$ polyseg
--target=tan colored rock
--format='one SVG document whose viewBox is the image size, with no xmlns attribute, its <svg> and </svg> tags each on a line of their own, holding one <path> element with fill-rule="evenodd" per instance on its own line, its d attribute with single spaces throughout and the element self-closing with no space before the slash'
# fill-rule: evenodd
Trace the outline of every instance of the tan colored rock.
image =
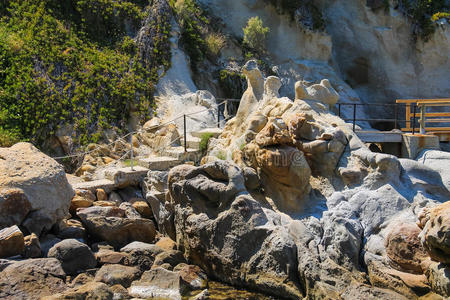
<svg viewBox="0 0 450 300">
<path fill-rule="evenodd" d="M 141 216 L 145 218 L 152 218 L 153 216 L 153 214 L 150 206 L 144 201 L 135 201 L 132 205 Z"/>
<path fill-rule="evenodd" d="M 58 232 L 57 236 L 62 239 L 74 238 L 75 239 L 85 239 L 86 237 L 86 233 L 85 229 L 80 221 L 73 219 L 65 219 L 58 223 Z"/>
<path fill-rule="evenodd" d="M 432 259 L 439 262 L 450 264 L 450 201 L 448 201 L 430 209 L 422 219 L 428 219 L 420 235 L 420 238 L 424 247 Z"/>
<path fill-rule="evenodd" d="M 18 299 L 37 300 L 43 297 L 53 295 L 67 289 L 67 285 L 65 283 L 66 275 L 62 268 L 60 263 L 57 259 L 51 258 L 39 258 L 35 259 L 29 259 L 15 262 L 8 266 L 1 272 L 0 281 L 0 299 Z"/>
<path fill-rule="evenodd" d="M 117 206 L 117 203 L 112 201 L 95 201 L 93 204 L 93 206 L 109 207 L 113 207 Z"/>
<path fill-rule="evenodd" d="M 96 197 L 97 201 L 107 201 L 108 199 L 107 193 L 106 193 L 104 189 L 97 189 L 96 192 Z"/>
<path fill-rule="evenodd" d="M 76 195 L 71 201 L 70 208 L 70 210 L 69 208 L 71 214 L 74 215 L 76 214 L 77 209 L 89 207 L 93 205 L 94 201 L 84 197 Z"/>
<path fill-rule="evenodd" d="M 181 276 L 181 277 L 185 282 L 189 284 L 190 288 L 194 290 L 207 288 L 208 283 L 207 276 L 203 270 L 199 267 L 194 265 L 180 264 L 173 268 L 173 271 L 179 272 Z"/>
<path fill-rule="evenodd" d="M 92 201 L 96 201 L 96 197 L 94 193 L 92 191 L 88 190 L 83 190 L 77 189 L 76 191 L 75 189 L 75 194 L 80 197 L 85 198 Z"/>
<path fill-rule="evenodd" d="M 422 274 L 423 272 L 421 265 L 422 261 L 427 257 L 427 253 L 422 246 L 419 239 L 420 229 L 415 223 L 406 223 L 404 224 L 395 224 L 386 238 L 385 244 L 387 256 L 390 258 L 392 265 L 400 270 L 413 273 Z"/>
<path fill-rule="evenodd" d="M 155 245 L 159 247 L 164 250 L 176 250 L 177 246 L 175 242 L 171 238 L 167 237 L 162 237 Z"/>
<path fill-rule="evenodd" d="M 145 123 L 143 127 L 143 129 L 147 130 L 151 130 L 157 127 L 161 124 L 161 120 L 159 118 L 155 117 Z"/>
<path fill-rule="evenodd" d="M 102 249 L 95 253 L 95 256 L 97 260 L 97 261 L 100 265 L 107 264 L 125 264 L 127 261 L 128 257 L 129 256 L 125 254 L 120 252 L 116 252 L 112 250 L 106 249 Z"/>
<path fill-rule="evenodd" d="M 11 226 L 16 225 L 20 225 L 30 211 L 31 209 L 31 205 L 27 197 L 22 189 L 14 188 L 0 188 L 0 229 Z"/>
<path fill-rule="evenodd" d="M 56 294 L 42 298 L 42 300 L 58 300 L 63 299 L 67 300 L 72 299 L 97 299 L 112 300 L 114 295 L 111 289 L 106 284 L 99 282 L 90 282 L 83 285 L 70 289 L 58 294 Z"/>
<path fill-rule="evenodd" d="M 34 232 L 39 235 L 43 229 L 50 230 L 53 225 L 67 215 L 71 200 L 74 194 L 74 192 L 67 180 L 63 166 L 59 164 L 54 160 L 41 152 L 31 144 L 27 143 L 19 143 L 9 148 L 0 148 L 0 188 L 17 188 L 22 189 L 31 206 L 31 212 L 21 224 L 30 232 Z"/>
<path fill-rule="evenodd" d="M 24 244 L 25 246 L 24 251 L 22 254 L 23 257 L 28 258 L 36 258 L 41 257 L 42 253 L 39 238 L 35 235 L 37 234 L 32 233 L 32 234 L 25 237 L 24 240 Z"/>
<path fill-rule="evenodd" d="M 15 224 L 14 226 L 6 228 L 0 230 L 0 258 L 4 258 L 21 254 L 24 249 L 24 238 L 23 234 Z"/>
<path fill-rule="evenodd" d="M 95 281 L 103 282 L 109 285 L 113 285 L 118 284 L 122 285 L 124 287 L 129 287 L 134 280 L 138 279 L 142 272 L 136 267 L 125 266 L 118 264 L 108 264 L 101 267 L 97 272 L 95 276 Z"/>
<path fill-rule="evenodd" d="M 433 262 L 429 266 L 426 272 L 427 277 L 433 291 L 445 297 L 450 297 L 450 266 L 440 263 Z"/>
</svg>

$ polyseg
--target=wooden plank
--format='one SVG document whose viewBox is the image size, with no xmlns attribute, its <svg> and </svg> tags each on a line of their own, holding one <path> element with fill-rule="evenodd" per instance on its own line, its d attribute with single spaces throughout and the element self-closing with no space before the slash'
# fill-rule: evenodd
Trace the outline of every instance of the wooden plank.
<svg viewBox="0 0 450 300">
<path fill-rule="evenodd" d="M 450 127 L 425 127 L 425 130 L 428 131 L 450 131 Z M 401 131 L 406 132 L 411 132 L 412 130 L 412 128 L 401 128 Z M 415 132 L 419 132 L 419 130 L 420 129 L 416 128 L 417 131 Z"/>
<path fill-rule="evenodd" d="M 450 122 L 450 119 L 446 118 L 438 119 L 431 119 L 425 118 L 425 122 L 439 123 L 443 123 Z"/>
<path fill-rule="evenodd" d="M 450 101 L 450 98 L 442 98 L 438 99 L 398 99 L 397 98 L 396 103 L 417 103 L 418 101 L 431 102 L 449 101 Z"/>
<path fill-rule="evenodd" d="M 450 103 L 450 99 L 446 98 L 447 99 L 417 99 L 416 102 L 418 104 L 427 104 L 427 106 L 434 103 L 437 104 L 443 103 L 445 104 Z"/>
</svg>

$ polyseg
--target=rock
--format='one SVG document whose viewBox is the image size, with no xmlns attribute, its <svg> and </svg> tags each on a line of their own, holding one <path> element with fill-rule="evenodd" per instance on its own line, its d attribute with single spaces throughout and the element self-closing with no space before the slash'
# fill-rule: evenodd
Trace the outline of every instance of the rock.
<svg viewBox="0 0 450 300">
<path fill-rule="evenodd" d="M 0 258 L 4 258 L 21 254 L 24 250 L 25 245 L 24 244 L 24 238 L 23 234 L 15 224 L 14 226 L 10 227 L 0 230 Z"/>
<path fill-rule="evenodd" d="M 92 204 L 95 206 L 107 207 L 110 206 L 117 206 L 117 203 L 112 201 L 96 201 Z"/>
<path fill-rule="evenodd" d="M 130 265 L 139 267 L 142 270 L 148 270 L 152 266 L 156 256 L 164 251 L 164 250 L 157 246 L 153 244 L 144 243 L 140 242 L 133 242 L 120 249 L 120 252 L 125 253 L 129 256 L 128 260 L 128 264 Z"/>
<path fill-rule="evenodd" d="M 96 266 L 97 262 L 94 255 L 88 246 L 74 239 L 66 239 L 56 244 L 50 249 L 48 253 L 48 257 L 56 258 L 60 261 L 62 266 L 64 270 L 67 274 L 75 274 L 81 271 L 92 268 Z"/>
<path fill-rule="evenodd" d="M 92 206 L 94 202 L 88 198 L 82 197 L 84 196 L 75 195 L 71 202 L 69 210 L 72 215 L 75 215 L 78 208 L 86 208 Z"/>
<path fill-rule="evenodd" d="M 426 272 L 427 278 L 431 285 L 431 289 L 435 292 L 445 297 L 450 297 L 450 267 L 442 263 L 432 263 Z"/>
<path fill-rule="evenodd" d="M 210 299 L 210 294 L 208 290 L 206 289 L 205 289 L 194 297 L 193 296 L 192 300 L 205 300 Z"/>
<path fill-rule="evenodd" d="M 181 299 L 182 295 L 187 291 L 187 285 L 183 281 L 179 273 L 160 268 L 156 268 L 149 271 L 144 272 L 140 280 L 138 281 L 134 281 L 129 289 L 129 293 L 132 297 L 145 298 Z"/>
<path fill-rule="evenodd" d="M 319 84 L 315 84 L 308 87 L 302 82 L 295 82 L 295 99 L 308 100 L 315 100 L 320 101 L 323 103 L 328 104 L 333 106 L 337 103 L 339 99 L 339 95 L 336 91 L 331 85 L 328 79 L 323 79 Z"/>
<path fill-rule="evenodd" d="M 40 239 L 41 248 L 43 256 L 46 257 L 47 257 L 48 251 L 56 244 L 62 241 L 62 240 L 51 234 L 48 234 Z"/>
<path fill-rule="evenodd" d="M 450 153 L 446 151 L 429 150 L 425 150 L 420 153 L 416 159 L 418 162 L 423 164 L 437 171 L 440 175 L 442 179 L 444 185 L 450 192 L 450 172 L 446 165 L 448 164 L 448 160 L 450 160 Z"/>
<path fill-rule="evenodd" d="M 123 202 L 123 200 L 119 194 L 113 191 L 113 192 L 110 193 L 109 197 L 109 201 L 117 203 L 115 204 L 117 205 L 121 205 L 119 204 Z"/>
<path fill-rule="evenodd" d="M 118 264 L 109 264 L 101 267 L 97 272 L 95 276 L 95 281 L 99 281 L 111 285 L 119 284 L 126 288 L 129 287 L 134 280 L 138 279 L 141 274 L 141 272 L 138 268 L 134 267 L 125 266 Z"/>
<path fill-rule="evenodd" d="M 429 210 L 425 218 L 428 219 L 420 235 L 421 241 L 425 249 L 433 260 L 447 264 L 450 264 L 450 200 Z"/>
<path fill-rule="evenodd" d="M 86 273 L 82 273 L 73 278 L 69 285 L 71 288 L 78 287 L 93 281 L 94 280 L 94 276 L 90 274 Z"/>
<path fill-rule="evenodd" d="M 31 205 L 27 197 L 22 189 L 14 188 L 0 188 L 0 229 L 4 229 L 3 228 L 21 224 L 31 209 Z"/>
<path fill-rule="evenodd" d="M 151 209 L 147 202 L 143 201 L 137 201 L 132 204 L 132 205 L 139 214 L 144 218 L 152 218 L 153 216 L 152 210 Z"/>
<path fill-rule="evenodd" d="M 298 279 L 297 267 L 297 249 L 293 240 L 272 211 L 263 209 L 260 204 L 249 195 L 245 187 L 245 181 L 242 171 L 232 163 L 224 161 L 218 161 L 198 167 L 179 166 L 172 169 L 169 174 L 169 189 L 170 199 L 175 205 L 175 221 L 177 245 L 183 250 L 187 260 L 203 269 L 208 274 L 222 281 L 262 291 L 272 295 L 282 295 L 287 298 L 294 299 L 302 298 L 302 294 Z"/>
<path fill-rule="evenodd" d="M 131 203 L 127 202 L 124 202 L 120 204 L 119 208 L 120 208 L 125 211 L 126 217 L 132 219 L 136 219 L 141 218 L 141 216 Z"/>
<path fill-rule="evenodd" d="M 159 118 L 155 117 L 152 118 L 152 119 L 148 121 L 143 125 L 143 129 L 146 130 L 153 130 L 160 125 L 161 121 Z"/>
<path fill-rule="evenodd" d="M 41 257 L 42 253 L 39 239 L 33 232 L 32 234 L 25 237 L 24 239 L 24 243 L 25 247 L 22 256 L 26 258 L 36 258 Z"/>
<path fill-rule="evenodd" d="M 176 250 L 177 246 L 175 242 L 171 239 L 168 237 L 162 237 L 155 245 L 166 251 L 172 250 Z"/>
<path fill-rule="evenodd" d="M 108 199 L 108 197 L 104 189 L 97 189 L 96 192 L 96 197 L 97 201 L 107 201 Z"/>
<path fill-rule="evenodd" d="M 186 261 L 183 255 L 183 253 L 177 250 L 167 250 L 156 255 L 152 268 L 155 268 L 162 265 L 166 263 L 170 264 L 173 267 L 179 264 L 180 263 L 185 263 Z"/>
<path fill-rule="evenodd" d="M 75 193 L 67 180 L 63 167 L 54 160 L 42 153 L 32 145 L 28 143 L 19 143 L 9 148 L 0 148 L 0 167 L 0 188 L 17 188 L 23 191 L 31 207 L 31 212 L 21 224 L 30 232 L 34 232 L 38 235 L 44 230 L 50 230 L 53 225 L 67 215 L 71 199 Z"/>
<path fill-rule="evenodd" d="M 66 289 L 65 280 L 66 276 L 59 261 L 53 258 L 39 258 L 37 259 L 30 259 L 12 263 L 1 272 L 0 281 L 0 298 L 5 299 L 39 299 L 45 296 L 53 295 Z"/>
<path fill-rule="evenodd" d="M 61 239 L 80 239 L 85 240 L 86 238 L 86 231 L 81 222 L 77 220 L 73 219 L 65 219 L 61 221 L 60 221 L 58 225 L 58 232 L 57 237 Z"/>
<path fill-rule="evenodd" d="M 182 263 L 174 267 L 173 270 L 175 272 L 179 272 L 181 276 L 181 277 L 185 282 L 189 284 L 190 289 L 194 290 L 203 289 L 207 287 L 208 282 L 207 277 L 203 270 L 199 267 L 194 265 L 189 265 Z"/>
<path fill-rule="evenodd" d="M 58 294 L 52 296 L 48 296 L 41 299 L 44 300 L 52 300 L 67 299 L 65 300 L 74 299 L 96 299 L 113 300 L 114 293 L 112 291 L 106 284 L 99 282 L 90 282 L 75 288 L 70 289 Z"/>
<path fill-rule="evenodd" d="M 427 257 L 427 255 L 419 240 L 420 229 L 413 223 L 407 223 L 403 224 L 395 224 L 386 239 L 385 244 L 387 256 L 389 257 L 393 265 L 402 271 L 411 272 L 419 274 L 423 272 L 421 265 L 422 261 Z"/>
<path fill-rule="evenodd" d="M 76 195 L 94 202 L 95 200 L 96 202 L 96 197 L 94 193 L 90 190 L 88 190 L 76 189 L 75 192 Z"/>
<path fill-rule="evenodd" d="M 114 250 L 104 249 L 100 249 L 99 251 L 95 253 L 95 256 L 99 265 L 108 264 L 124 264 L 128 263 L 129 256 L 123 253 L 112 251 Z"/>
<path fill-rule="evenodd" d="M 82 219 L 82 221 L 89 233 L 93 237 L 99 240 L 103 240 L 117 248 L 123 246 L 132 241 L 153 242 L 156 232 L 153 222 L 151 220 L 138 218 L 134 219 L 121 218 L 117 217 L 93 217 L 91 218 Z"/>
</svg>

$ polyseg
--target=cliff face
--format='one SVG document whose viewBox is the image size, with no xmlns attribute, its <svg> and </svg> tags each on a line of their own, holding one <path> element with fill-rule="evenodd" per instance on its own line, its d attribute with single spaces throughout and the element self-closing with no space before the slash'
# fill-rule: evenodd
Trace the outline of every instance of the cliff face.
<svg viewBox="0 0 450 300">
<path fill-rule="evenodd" d="M 332 57 L 334 66 L 340 73 L 343 79 L 349 82 L 364 102 L 391 102 L 397 98 L 422 98 L 445 97 L 449 95 L 450 89 L 448 82 L 450 75 L 450 64 L 448 54 L 450 50 L 450 33 L 447 23 L 438 26 L 427 42 L 422 39 L 414 40 L 411 28 L 411 24 L 403 14 L 391 6 L 388 10 L 382 9 L 374 10 L 366 6 L 366 1 L 361 0 L 339 1 L 322 0 L 318 1 L 327 21 L 327 31 L 330 35 L 333 43 Z"/>
<path fill-rule="evenodd" d="M 299 24 L 286 14 L 281 14 L 267 1 L 240 0 L 236 1 L 216 0 L 201 0 L 200 2 L 214 15 L 224 22 L 223 32 L 239 38 L 243 36 L 242 29 L 250 17 L 259 16 L 263 21 L 264 25 L 270 28 L 267 44 L 272 69 L 282 81 L 280 95 L 292 97 L 293 85 L 296 80 L 316 81 L 326 76 L 341 94 L 341 102 L 390 103 L 399 98 L 435 98 L 448 96 L 450 92 L 448 83 L 450 66 L 448 56 L 450 45 L 448 23 L 444 19 L 429 36 L 427 42 L 420 38 L 415 39 L 413 32 L 414 26 L 401 10 L 397 1 L 389 1 L 389 9 L 383 6 L 375 9 L 367 6 L 372 4 L 364 0 L 338 1 L 332 0 L 320 0 L 311 2 L 319 9 L 325 22 L 325 31 L 313 31 Z M 377 115 L 381 111 L 374 110 L 372 115 Z"/>
</svg>

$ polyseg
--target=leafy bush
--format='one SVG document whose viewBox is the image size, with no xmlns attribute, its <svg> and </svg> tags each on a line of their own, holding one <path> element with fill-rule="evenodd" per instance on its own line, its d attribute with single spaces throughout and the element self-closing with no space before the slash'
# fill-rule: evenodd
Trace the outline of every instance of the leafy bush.
<svg viewBox="0 0 450 300">
<path fill-rule="evenodd" d="M 209 52 L 210 53 L 215 56 L 218 56 L 222 48 L 225 46 L 226 42 L 225 38 L 222 34 L 218 33 L 211 33 L 207 35 L 205 42 L 206 42 L 206 46 Z"/>
<path fill-rule="evenodd" d="M 200 138 L 200 143 L 199 147 L 201 152 L 205 152 L 206 151 L 208 147 L 208 143 L 209 141 L 213 136 L 213 134 L 211 133 L 203 133 Z"/>
<path fill-rule="evenodd" d="M 448 15 L 448 12 L 450 8 L 446 1 L 447 0 L 400 0 L 400 8 L 408 18 L 412 21 L 413 25 L 412 31 L 415 37 L 420 37 L 426 42 L 433 33 L 434 33 L 436 26 L 434 22 L 436 17 Z"/>
<path fill-rule="evenodd" d="M 264 27 L 261 19 L 257 16 L 249 19 L 247 23 L 247 26 L 243 28 L 244 34 L 244 38 L 243 43 L 252 49 L 260 53 L 265 52 L 266 46 L 267 35 L 270 31 L 268 27 Z"/>
<path fill-rule="evenodd" d="M 197 4 L 195 0 L 178 0 L 175 2 L 171 1 L 172 6 L 176 12 L 181 29 L 181 34 L 180 41 L 184 49 L 191 59 L 191 69 L 195 72 L 197 69 L 197 64 L 205 58 L 206 49 L 207 49 L 206 43 L 202 33 L 202 27 L 208 23 L 203 11 Z"/>
<path fill-rule="evenodd" d="M 10 0 L 8 4 L 8 15 L 0 20 L 0 113 L 2 117 L 0 127 L 10 133 L 2 135 L 22 139 L 27 139 L 39 146 L 63 124 L 73 124 L 75 142 L 82 145 L 98 141 L 104 129 L 112 127 L 125 128 L 132 110 L 145 117 L 152 109 L 153 84 L 157 79 L 156 70 L 148 68 L 141 63 L 137 56 L 135 42 L 125 35 L 125 25 L 128 21 L 139 22 L 142 17 L 142 6 L 145 1 L 123 1 L 103 0 L 85 1 L 63 0 Z"/>
<path fill-rule="evenodd" d="M 434 14 L 431 19 L 435 22 L 439 20 L 440 19 L 444 19 L 444 18 L 448 20 L 450 20 L 450 13 L 444 12 L 438 12 Z"/>
<path fill-rule="evenodd" d="M 319 30 L 323 31 L 325 28 L 325 22 L 323 18 L 322 13 L 314 4 L 314 1 L 306 0 L 264 0 L 275 7 L 278 13 L 282 14 L 286 14 L 290 16 L 291 20 L 297 19 L 298 22 L 311 29 L 315 30 Z M 296 13 L 300 11 L 307 14 L 305 15 L 296 16 Z"/>
</svg>

